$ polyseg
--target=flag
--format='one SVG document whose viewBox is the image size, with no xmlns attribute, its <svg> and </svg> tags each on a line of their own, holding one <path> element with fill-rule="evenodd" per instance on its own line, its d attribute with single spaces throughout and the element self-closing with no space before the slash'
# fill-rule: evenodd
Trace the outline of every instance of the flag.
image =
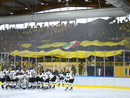
<svg viewBox="0 0 130 98">
<path fill-rule="evenodd" d="M 126 75 L 129 76 L 130 74 L 130 68 L 126 68 L 125 71 Z"/>
<path fill-rule="evenodd" d="M 100 76 L 101 76 L 102 72 L 102 68 L 97 68 L 97 75 Z"/>
<path fill-rule="evenodd" d="M 81 44 L 79 43 L 81 42 L 76 41 L 72 41 L 72 42 L 67 43 L 63 45 L 64 50 L 65 49 L 68 49 L 73 48 Z"/>
</svg>

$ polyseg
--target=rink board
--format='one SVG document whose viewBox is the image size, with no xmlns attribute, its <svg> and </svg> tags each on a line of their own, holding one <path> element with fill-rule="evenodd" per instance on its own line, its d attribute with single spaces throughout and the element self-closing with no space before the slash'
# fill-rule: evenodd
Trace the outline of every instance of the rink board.
<svg viewBox="0 0 130 98">
<path fill-rule="evenodd" d="M 76 76 L 75 78 L 74 85 L 72 86 L 77 87 L 85 87 L 100 88 L 108 88 L 123 89 L 130 89 L 130 78 L 128 77 L 101 77 L 103 76 L 99 77 L 87 76 Z"/>
<path fill-rule="evenodd" d="M 75 80 L 73 84 L 73 87 L 77 87 L 88 88 L 106 88 L 121 89 L 129 89 L 130 91 L 130 78 L 129 77 L 125 78 L 127 77 L 95 77 L 91 76 L 93 77 L 89 76 L 75 76 Z M 1 85 L 1 81 L 0 83 Z M 57 87 L 57 84 L 56 85 Z"/>
</svg>

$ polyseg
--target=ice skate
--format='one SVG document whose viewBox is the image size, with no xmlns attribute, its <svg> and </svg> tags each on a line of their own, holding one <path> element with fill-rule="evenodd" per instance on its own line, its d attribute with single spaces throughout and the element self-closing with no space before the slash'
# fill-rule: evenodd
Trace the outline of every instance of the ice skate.
<svg viewBox="0 0 130 98">
<path fill-rule="evenodd" d="M 70 87 L 69 90 L 73 90 L 73 87 Z"/>
<path fill-rule="evenodd" d="M 58 87 L 60 87 L 60 84 L 58 84 Z"/>
<path fill-rule="evenodd" d="M 55 85 L 53 85 L 52 88 L 53 90 L 55 87 Z"/>
<path fill-rule="evenodd" d="M 68 87 L 66 87 L 65 91 L 68 90 Z"/>
</svg>

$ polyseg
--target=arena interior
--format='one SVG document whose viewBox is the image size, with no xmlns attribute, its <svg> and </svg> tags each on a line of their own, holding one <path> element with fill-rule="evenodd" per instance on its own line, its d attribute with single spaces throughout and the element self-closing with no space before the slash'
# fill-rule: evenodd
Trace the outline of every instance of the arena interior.
<svg viewBox="0 0 130 98">
<path fill-rule="evenodd" d="M 53 97 L 61 98 L 59 97 L 68 98 L 83 98 L 87 97 L 92 98 L 130 98 L 129 89 L 130 91 L 130 0 L 0 0 L 0 86 L 0 98 L 15 98 L 19 97 L 21 98 L 26 97 L 30 98 L 35 97 L 41 98 L 42 97 L 55 98 Z"/>
</svg>

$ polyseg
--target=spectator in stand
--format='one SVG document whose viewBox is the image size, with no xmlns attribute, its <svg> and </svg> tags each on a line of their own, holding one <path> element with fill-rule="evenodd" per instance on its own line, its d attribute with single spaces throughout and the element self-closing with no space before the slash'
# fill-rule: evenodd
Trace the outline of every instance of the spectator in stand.
<svg viewBox="0 0 130 98">
<path fill-rule="evenodd" d="M 127 56 L 126 61 L 127 62 L 128 62 L 129 67 L 130 65 L 130 56 Z"/>
<path fill-rule="evenodd" d="M 95 61 L 94 57 L 91 57 L 91 66 L 95 66 Z"/>
<path fill-rule="evenodd" d="M 72 70 L 74 75 L 76 75 L 76 69 L 74 65 L 72 65 L 71 70 Z"/>
</svg>

